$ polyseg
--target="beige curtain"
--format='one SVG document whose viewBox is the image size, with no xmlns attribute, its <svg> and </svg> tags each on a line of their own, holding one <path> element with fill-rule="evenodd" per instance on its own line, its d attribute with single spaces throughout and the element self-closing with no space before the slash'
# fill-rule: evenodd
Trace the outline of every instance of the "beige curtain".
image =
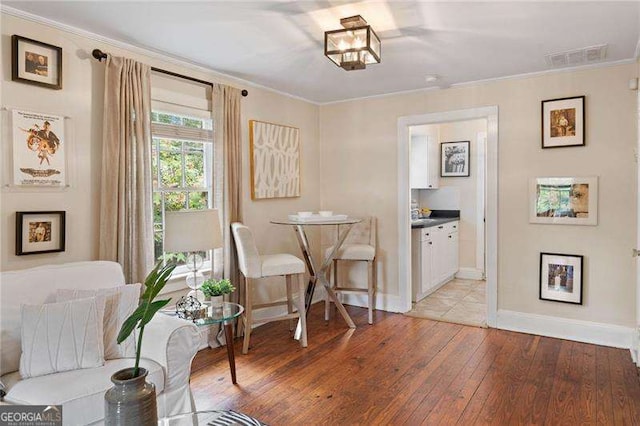
<svg viewBox="0 0 640 426">
<path fill-rule="evenodd" d="M 235 246 L 230 233 L 230 223 L 242 221 L 242 161 L 241 130 L 241 90 L 225 85 L 213 84 L 214 131 L 216 136 L 216 146 L 222 149 L 221 155 L 217 156 L 224 159 L 224 179 L 216 181 L 224 183 L 225 202 L 224 219 L 225 251 L 224 255 L 225 263 L 225 274 L 237 288 L 232 301 L 239 302 L 243 300 L 242 288 L 237 263 Z"/>
<path fill-rule="evenodd" d="M 127 58 L 109 56 L 106 62 L 103 127 L 103 150 L 101 184 L 99 252 L 100 259 L 116 261 L 122 265 L 127 283 L 142 282 L 153 264 L 152 182 L 150 114 L 151 110 L 150 81 L 150 67 Z"/>
</svg>

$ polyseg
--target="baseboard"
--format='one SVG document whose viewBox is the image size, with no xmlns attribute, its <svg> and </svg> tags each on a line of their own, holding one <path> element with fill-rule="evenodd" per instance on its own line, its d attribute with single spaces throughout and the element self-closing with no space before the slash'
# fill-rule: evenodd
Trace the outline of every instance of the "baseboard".
<svg viewBox="0 0 640 426">
<path fill-rule="evenodd" d="M 476 280 L 480 280 L 484 279 L 483 275 L 484 275 L 482 271 L 475 268 L 459 268 L 458 272 L 455 275 L 456 278 L 463 279 Z"/>
<path fill-rule="evenodd" d="M 497 317 L 497 328 L 507 330 L 588 343 L 619 348 L 632 349 L 634 329 L 629 327 L 579 320 L 525 313 L 506 310 L 498 310 Z"/>
<path fill-rule="evenodd" d="M 401 307 L 400 298 L 398 295 L 392 295 L 380 293 L 376 293 L 376 299 L 375 306 L 376 310 L 381 310 L 389 312 L 400 313 L 406 311 Z M 343 293 L 341 301 L 344 304 L 361 307 L 368 307 L 368 295 L 365 293 Z"/>
</svg>

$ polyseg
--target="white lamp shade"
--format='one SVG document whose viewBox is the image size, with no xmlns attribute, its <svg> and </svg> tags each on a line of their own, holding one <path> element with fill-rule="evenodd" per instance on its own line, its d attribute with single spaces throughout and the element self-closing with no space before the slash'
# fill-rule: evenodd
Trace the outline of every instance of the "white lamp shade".
<svg viewBox="0 0 640 426">
<path fill-rule="evenodd" d="M 206 210 L 193 210 L 165 213 L 164 251 L 169 252 L 190 252 L 203 251 L 222 247 L 223 244 L 218 209 L 208 209 Z"/>
</svg>

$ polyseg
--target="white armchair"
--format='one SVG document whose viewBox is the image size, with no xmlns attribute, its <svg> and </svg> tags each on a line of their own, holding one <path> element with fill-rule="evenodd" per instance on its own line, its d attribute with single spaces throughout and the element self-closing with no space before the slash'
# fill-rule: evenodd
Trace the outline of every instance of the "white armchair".
<svg viewBox="0 0 640 426">
<path fill-rule="evenodd" d="M 76 370 L 23 379 L 18 371 L 21 351 L 21 340 L 20 310 L 22 304 L 40 304 L 54 301 L 57 290 L 63 288 L 93 289 L 118 286 L 126 284 L 119 264 L 112 262 L 94 261 L 45 266 L 18 271 L 2 272 L 0 276 L 0 378 L 6 390 L 5 403 L 22 404 L 63 405 L 63 421 L 65 425 L 102 424 L 104 419 L 104 394 L 111 386 L 110 377 L 114 372 L 133 365 L 133 358 L 108 359 L 102 367 Z M 159 416 L 178 414 L 194 409 L 189 384 L 191 362 L 197 351 L 200 343 L 200 335 L 195 325 L 173 317 L 157 314 L 145 329 L 141 365 L 149 371 L 148 380 L 156 385 Z"/>
</svg>

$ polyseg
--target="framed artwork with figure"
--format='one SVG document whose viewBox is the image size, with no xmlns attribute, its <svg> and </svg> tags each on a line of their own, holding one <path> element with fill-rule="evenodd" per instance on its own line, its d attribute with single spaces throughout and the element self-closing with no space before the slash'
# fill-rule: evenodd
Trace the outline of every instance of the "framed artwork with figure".
<svg viewBox="0 0 640 426">
<path fill-rule="evenodd" d="M 456 142 L 445 142 L 441 143 L 441 160 L 440 177 L 466 177 L 470 176 L 470 141 L 458 141 Z"/>
<path fill-rule="evenodd" d="M 582 305 L 583 281 L 583 255 L 578 255 L 551 253 L 540 253 L 540 285 L 539 300 L 545 300 Z"/>
<path fill-rule="evenodd" d="M 58 90 L 62 89 L 62 48 L 42 42 L 17 35 L 12 35 L 12 80 L 43 87 Z"/>
<path fill-rule="evenodd" d="M 598 225 L 598 177 L 537 177 L 530 180 L 530 204 L 529 223 L 565 225 Z"/>
<path fill-rule="evenodd" d="M 65 251 L 65 231 L 66 211 L 31 211 L 27 212 L 16 212 L 16 256 L 36 254 L 59 252 Z"/>
<path fill-rule="evenodd" d="M 542 101 L 542 149 L 553 148 L 583 146 L 585 145 L 585 96 L 572 97 L 548 100 Z"/>
</svg>

